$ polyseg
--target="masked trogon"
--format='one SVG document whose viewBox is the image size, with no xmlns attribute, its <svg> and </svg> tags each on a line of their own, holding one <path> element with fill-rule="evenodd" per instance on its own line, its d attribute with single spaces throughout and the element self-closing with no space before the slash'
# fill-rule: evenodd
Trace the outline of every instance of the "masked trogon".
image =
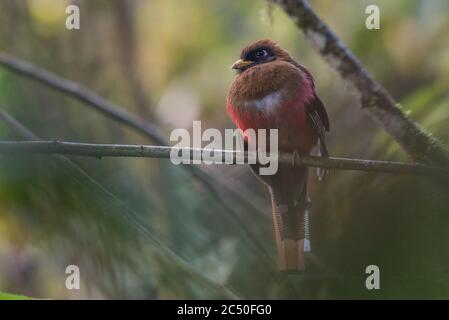
<svg viewBox="0 0 449 320">
<path fill-rule="evenodd" d="M 248 129 L 278 129 L 278 144 L 279 152 L 294 153 L 307 156 L 318 143 L 321 156 L 328 157 L 324 134 L 329 130 L 329 120 L 323 104 L 316 94 L 313 79 L 308 70 L 293 59 L 288 52 L 270 40 L 260 40 L 243 49 L 239 60 L 231 67 L 238 72 L 230 88 L 227 99 L 227 111 L 235 124 L 242 132 Z M 311 249 L 308 234 L 308 213 L 309 199 L 307 191 L 308 168 L 280 162 L 277 172 L 273 175 L 259 175 L 259 164 L 250 166 L 254 172 L 269 188 L 271 194 L 275 236 L 277 246 L 279 267 L 281 271 L 293 272 L 305 270 L 304 253 Z M 317 170 L 320 181 L 325 174 L 326 170 Z M 244 136 L 245 144 L 249 142 L 250 137 Z"/>
</svg>

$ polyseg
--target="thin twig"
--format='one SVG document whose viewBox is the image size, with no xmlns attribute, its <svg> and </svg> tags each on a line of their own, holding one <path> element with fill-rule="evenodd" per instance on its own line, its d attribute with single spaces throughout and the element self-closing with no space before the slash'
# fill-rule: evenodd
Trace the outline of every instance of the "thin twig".
<svg viewBox="0 0 449 320">
<path fill-rule="evenodd" d="M 236 164 L 240 151 L 233 151 L 191 148 L 179 148 L 163 146 L 135 145 L 103 144 L 95 144 L 60 141 L 55 140 L 53 141 L 4 141 L 0 142 L 0 154 L 6 155 L 19 154 L 55 154 L 81 156 L 100 158 L 109 157 L 136 157 L 170 159 L 171 154 L 177 154 L 182 151 L 185 156 L 183 159 L 195 160 L 193 159 L 203 160 L 209 157 L 216 159 L 220 159 L 217 163 L 230 164 Z M 298 156 L 291 154 L 279 154 L 277 160 L 281 163 L 288 163 L 294 165 L 346 170 L 352 170 L 372 172 L 392 173 L 449 177 L 449 169 L 426 165 L 418 163 L 407 163 L 386 161 L 340 158 L 324 158 L 313 156 Z M 248 163 L 249 156 L 245 153 L 243 157 L 244 164 Z"/>
<path fill-rule="evenodd" d="M 337 36 L 316 14 L 306 0 L 270 0 L 280 5 L 312 44 L 313 48 L 318 52 L 352 89 L 359 101 L 361 107 L 400 144 L 405 151 L 414 159 L 424 163 L 445 166 L 449 166 L 449 157 L 448 152 L 443 144 L 427 132 L 403 112 L 400 106 L 379 82 L 375 80 L 362 64 L 351 52 L 348 48 Z"/>
</svg>

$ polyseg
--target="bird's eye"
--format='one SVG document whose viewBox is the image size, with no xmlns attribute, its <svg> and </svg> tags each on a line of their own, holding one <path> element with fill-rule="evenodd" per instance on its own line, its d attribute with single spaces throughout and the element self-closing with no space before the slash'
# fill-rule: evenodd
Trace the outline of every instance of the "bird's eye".
<svg viewBox="0 0 449 320">
<path fill-rule="evenodd" d="M 259 50 L 255 52 L 255 57 L 260 59 L 261 58 L 266 57 L 268 54 L 266 50 L 262 49 L 263 50 Z"/>
</svg>

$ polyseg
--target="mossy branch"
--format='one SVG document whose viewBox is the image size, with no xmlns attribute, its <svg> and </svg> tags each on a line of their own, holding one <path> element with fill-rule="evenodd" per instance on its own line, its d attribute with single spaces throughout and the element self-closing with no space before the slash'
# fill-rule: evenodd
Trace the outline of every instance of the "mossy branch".
<svg viewBox="0 0 449 320">
<path fill-rule="evenodd" d="M 280 5 L 312 44 L 313 48 L 318 52 L 352 89 L 358 100 L 361 107 L 398 142 L 411 158 L 424 163 L 442 166 L 449 166 L 449 153 L 443 144 L 427 132 L 403 112 L 400 106 L 380 83 L 376 81 L 363 65 L 337 36 L 317 15 L 306 0 L 269 0 Z"/>
</svg>

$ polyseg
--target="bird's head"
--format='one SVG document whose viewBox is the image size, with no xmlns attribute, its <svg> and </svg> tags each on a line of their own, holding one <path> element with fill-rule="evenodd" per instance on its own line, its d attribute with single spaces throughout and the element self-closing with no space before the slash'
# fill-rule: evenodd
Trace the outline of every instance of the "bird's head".
<svg viewBox="0 0 449 320">
<path fill-rule="evenodd" d="M 296 63 L 291 57 L 287 51 L 283 49 L 273 41 L 266 39 L 257 41 L 246 47 L 241 51 L 240 59 L 235 62 L 231 67 L 233 69 L 237 71 L 237 73 L 241 73 L 250 68 L 254 66 L 275 61 L 286 61 L 296 65 Z"/>
</svg>

